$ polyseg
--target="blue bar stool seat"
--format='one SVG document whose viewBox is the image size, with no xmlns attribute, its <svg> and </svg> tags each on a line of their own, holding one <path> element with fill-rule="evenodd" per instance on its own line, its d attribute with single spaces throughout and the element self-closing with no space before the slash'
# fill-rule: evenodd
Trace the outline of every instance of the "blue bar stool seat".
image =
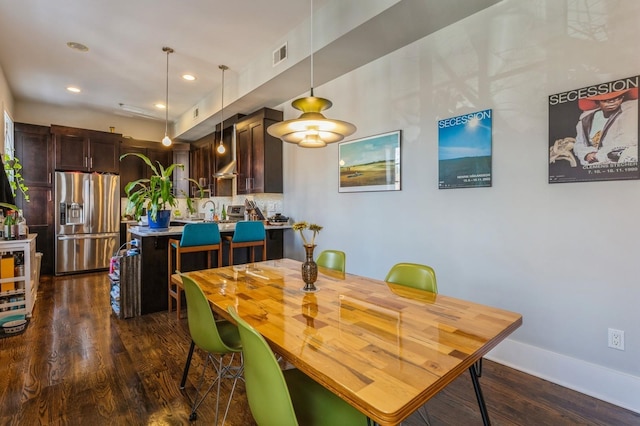
<svg viewBox="0 0 640 426">
<path fill-rule="evenodd" d="M 236 223 L 233 236 L 225 236 L 225 238 L 229 244 L 229 265 L 234 265 L 233 261 L 234 249 L 239 248 L 248 247 L 250 250 L 250 261 L 255 262 L 255 247 L 262 247 L 262 261 L 266 260 L 266 232 L 263 222 L 259 221 L 240 221 Z"/>
<path fill-rule="evenodd" d="M 176 285 L 171 282 L 171 275 L 177 272 L 181 272 L 181 255 L 185 253 L 202 252 L 207 252 L 207 267 L 211 269 L 211 251 L 217 251 L 217 267 L 222 266 L 222 248 L 220 231 L 217 223 L 192 223 L 184 226 L 182 236 L 180 240 L 174 239 L 169 239 L 168 244 L 168 310 L 170 313 L 173 309 L 173 298 L 176 302 L 177 319 L 180 319 L 181 308 L 182 290 L 180 286 Z M 175 250 L 175 269 L 173 265 L 173 253 Z"/>
</svg>

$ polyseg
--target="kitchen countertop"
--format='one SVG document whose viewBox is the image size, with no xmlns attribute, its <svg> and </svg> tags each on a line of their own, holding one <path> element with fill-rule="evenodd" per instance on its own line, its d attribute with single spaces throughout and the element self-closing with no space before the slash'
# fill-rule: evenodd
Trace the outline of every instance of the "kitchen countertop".
<svg viewBox="0 0 640 426">
<path fill-rule="evenodd" d="M 130 226 L 130 233 L 141 237 L 154 236 L 177 235 L 182 234 L 184 226 L 170 226 L 169 228 L 155 229 L 151 229 L 146 226 Z M 219 228 L 221 233 L 232 232 L 235 230 L 235 223 L 219 223 Z M 290 229 L 292 224 L 286 223 L 282 225 L 265 225 L 265 229 L 267 230 Z M 192 222 L 185 222 L 187 223 L 199 223 L 203 221 L 194 221 Z M 180 221 L 185 223 L 184 219 Z"/>
</svg>

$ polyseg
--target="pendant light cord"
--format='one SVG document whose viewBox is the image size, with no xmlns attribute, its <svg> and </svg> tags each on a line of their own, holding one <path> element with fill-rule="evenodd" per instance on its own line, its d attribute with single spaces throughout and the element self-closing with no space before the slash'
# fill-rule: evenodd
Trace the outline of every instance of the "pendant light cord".
<svg viewBox="0 0 640 426">
<path fill-rule="evenodd" d="M 171 50 L 167 48 L 166 51 L 167 52 L 166 59 L 166 88 L 165 111 L 165 136 L 168 136 L 168 119 L 169 105 L 168 101 L 169 97 L 169 76 L 168 78 L 169 70 L 169 55 Z"/>
<path fill-rule="evenodd" d="M 222 77 L 221 98 L 221 137 L 220 142 L 222 146 L 223 143 L 224 120 L 224 77 L 226 66 L 222 65 L 220 67 L 222 70 Z"/>
<path fill-rule="evenodd" d="M 169 102 L 169 54 L 175 51 L 171 48 L 166 46 L 161 49 L 166 53 L 166 74 L 165 97 L 165 138 L 168 138 L 168 124 Z"/>
<path fill-rule="evenodd" d="M 313 0 L 310 0 L 311 7 L 310 16 L 310 59 L 311 69 L 310 73 L 311 81 L 311 87 L 310 94 L 312 98 L 314 95 L 314 60 L 313 29 Z"/>
</svg>

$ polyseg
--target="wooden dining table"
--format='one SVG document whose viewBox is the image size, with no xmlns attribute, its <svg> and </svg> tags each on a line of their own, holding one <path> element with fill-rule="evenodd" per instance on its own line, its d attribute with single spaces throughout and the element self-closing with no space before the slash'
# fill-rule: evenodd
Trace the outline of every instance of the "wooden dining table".
<svg viewBox="0 0 640 426">
<path fill-rule="evenodd" d="M 522 324 L 522 316 L 517 313 L 443 295 L 424 291 L 352 274 L 347 274 L 319 268 L 315 292 L 304 292 L 300 261 L 287 259 L 262 262 L 189 272 L 185 273 L 200 285 L 215 312 L 231 321 L 227 308 L 233 305 L 241 317 L 261 333 L 275 352 L 291 364 L 358 409 L 374 422 L 381 425 L 395 425 L 400 423 L 465 371 L 470 371 L 484 424 L 489 424 L 489 418 L 481 391 L 476 364 L 483 356 Z M 172 280 L 181 285 L 180 275 L 174 274 Z"/>
</svg>

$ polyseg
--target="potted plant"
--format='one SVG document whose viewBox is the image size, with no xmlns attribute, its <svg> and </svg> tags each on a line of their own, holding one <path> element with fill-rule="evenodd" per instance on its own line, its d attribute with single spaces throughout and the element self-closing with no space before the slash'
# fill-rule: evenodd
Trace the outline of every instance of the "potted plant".
<svg viewBox="0 0 640 426">
<path fill-rule="evenodd" d="M 197 198 L 195 196 L 196 191 L 194 188 L 194 197 L 191 197 L 187 194 L 185 194 L 186 198 L 187 209 L 190 216 L 195 216 L 198 211 L 196 202 Z M 197 181 L 191 178 L 187 178 L 186 180 L 193 183 L 196 187 L 199 194 L 199 199 L 201 200 L 205 198 L 204 195 L 205 190 Z"/>
<path fill-rule="evenodd" d="M 184 169 L 184 165 L 175 163 L 170 165 L 165 168 L 158 162 L 154 165 L 148 157 L 140 153 L 126 153 L 120 156 L 120 160 L 130 155 L 138 156 L 150 169 L 152 173 L 151 178 L 143 178 L 127 183 L 125 187 L 125 191 L 127 198 L 127 204 L 125 208 L 125 213 L 131 215 L 138 221 L 146 208 L 150 228 L 168 228 L 171 214 L 170 207 L 174 207 L 178 204 L 173 193 L 172 173 L 176 167 Z"/>
</svg>

